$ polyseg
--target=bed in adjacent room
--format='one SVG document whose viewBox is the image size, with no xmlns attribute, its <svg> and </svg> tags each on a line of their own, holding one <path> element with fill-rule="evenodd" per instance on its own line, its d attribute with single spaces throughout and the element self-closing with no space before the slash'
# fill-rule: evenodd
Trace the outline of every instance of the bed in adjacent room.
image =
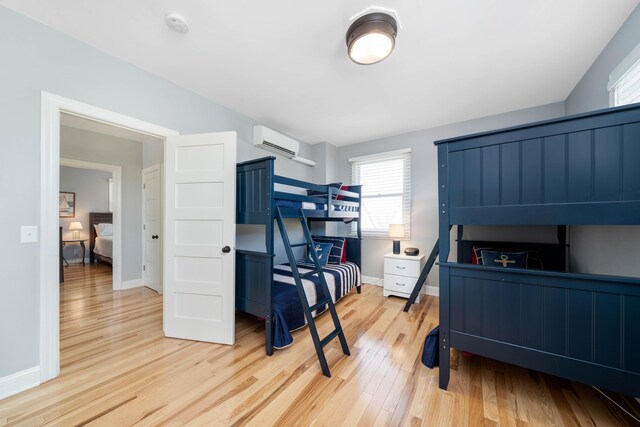
<svg viewBox="0 0 640 427">
<path fill-rule="evenodd" d="M 89 214 L 90 216 L 90 224 L 91 228 L 90 237 L 90 262 L 101 261 L 112 264 L 113 250 L 113 214 L 109 212 L 104 213 L 100 212 L 93 212 Z"/>
</svg>

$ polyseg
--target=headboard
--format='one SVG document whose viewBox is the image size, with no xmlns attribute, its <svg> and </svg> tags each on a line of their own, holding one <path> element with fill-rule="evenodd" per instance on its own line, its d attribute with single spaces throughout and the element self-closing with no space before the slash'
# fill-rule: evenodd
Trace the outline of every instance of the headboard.
<svg viewBox="0 0 640 427">
<path fill-rule="evenodd" d="M 90 230 L 89 234 L 90 236 L 90 247 L 89 251 L 90 255 L 90 260 L 93 264 L 94 258 L 94 253 L 93 251 L 95 247 L 95 239 L 97 235 L 94 225 L 102 223 L 113 223 L 113 212 L 92 212 L 88 214 L 90 218 L 89 224 Z"/>
</svg>

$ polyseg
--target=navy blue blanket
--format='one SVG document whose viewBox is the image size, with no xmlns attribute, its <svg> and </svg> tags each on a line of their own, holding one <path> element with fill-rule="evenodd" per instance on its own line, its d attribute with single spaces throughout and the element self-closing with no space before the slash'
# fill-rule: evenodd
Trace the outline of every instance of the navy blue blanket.
<svg viewBox="0 0 640 427">
<path fill-rule="evenodd" d="M 274 299 L 273 303 L 274 319 L 274 347 L 281 348 L 289 346 L 294 340 L 289 332 L 301 328 L 307 324 L 289 264 L 283 264 L 274 266 Z M 324 275 L 332 300 L 336 302 L 346 295 L 355 287 L 361 284 L 360 272 L 356 264 L 348 262 L 337 265 L 328 265 L 323 268 Z M 319 300 L 324 298 L 320 284 L 320 279 L 316 274 L 302 280 L 309 305 L 313 305 Z M 299 270 L 301 274 L 312 270 L 313 266 L 307 264 L 299 263 Z M 311 313 L 314 317 L 326 310 L 326 306 Z"/>
</svg>

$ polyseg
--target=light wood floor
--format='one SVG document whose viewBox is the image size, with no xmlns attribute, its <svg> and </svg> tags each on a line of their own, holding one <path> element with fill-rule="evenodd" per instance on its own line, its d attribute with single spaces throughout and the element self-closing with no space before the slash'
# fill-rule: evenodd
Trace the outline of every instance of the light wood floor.
<svg viewBox="0 0 640 427">
<path fill-rule="evenodd" d="M 465 426 L 494 425 L 522 426 L 533 425 L 586 425 L 611 426 L 628 425 L 621 414 L 589 387 L 486 359 L 454 353 L 452 377 L 448 391 L 439 390 L 437 371 L 428 369 L 419 362 L 425 334 L 437 324 L 438 299 L 427 297 L 408 314 L 401 312 L 405 300 L 382 297 L 381 287 L 365 286 L 361 295 L 353 293 L 337 305 L 352 353 L 350 357 L 342 356 L 337 339 L 327 347 L 332 379 L 322 377 L 307 329 L 294 333 L 295 345 L 268 358 L 264 353 L 262 324 L 251 317 L 239 315 L 237 326 L 237 342 L 233 347 L 164 338 L 162 334 L 162 297 L 146 288 L 111 293 L 111 271 L 107 266 L 72 266 L 67 269 L 67 280 L 61 288 L 61 376 L 41 386 L 0 402 L 0 425 L 99 425 L 110 426 L 147 425 L 299 425 L 356 426 L 392 425 Z M 331 325 L 328 316 L 322 316 L 317 323 L 325 333 Z"/>
</svg>

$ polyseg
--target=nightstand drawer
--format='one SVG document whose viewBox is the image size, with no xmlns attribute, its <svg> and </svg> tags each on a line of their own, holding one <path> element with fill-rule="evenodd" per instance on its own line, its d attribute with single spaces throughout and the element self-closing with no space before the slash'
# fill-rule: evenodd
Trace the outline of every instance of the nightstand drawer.
<svg viewBox="0 0 640 427">
<path fill-rule="evenodd" d="M 411 293 L 416 282 L 418 278 L 412 277 L 405 277 L 396 275 L 388 274 L 384 274 L 384 289 L 390 291 L 395 291 L 400 292 L 408 294 L 412 294 Z"/>
<path fill-rule="evenodd" d="M 418 278 L 421 272 L 421 264 L 418 259 L 414 260 L 408 260 L 389 258 L 385 258 L 384 263 L 384 271 L 386 274 L 390 274 Z"/>
</svg>

